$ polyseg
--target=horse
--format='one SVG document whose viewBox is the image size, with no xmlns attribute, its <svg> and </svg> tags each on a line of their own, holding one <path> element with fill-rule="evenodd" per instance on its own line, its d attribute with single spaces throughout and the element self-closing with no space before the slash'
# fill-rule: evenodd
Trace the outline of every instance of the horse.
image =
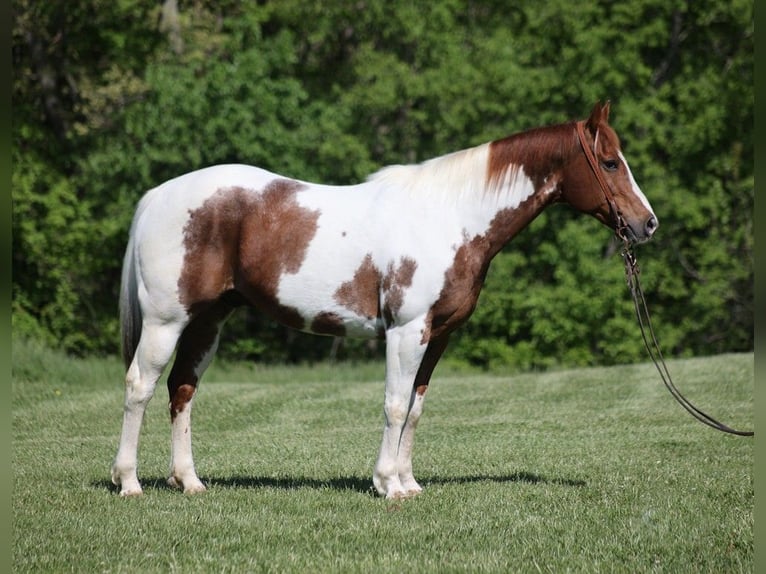
<svg viewBox="0 0 766 574">
<path fill-rule="evenodd" d="M 657 218 L 630 171 L 615 130 L 608 123 L 610 104 L 597 102 L 587 119 L 540 127 L 415 164 L 387 166 L 358 184 L 345 186 L 322 185 L 281 176 L 253 166 L 238 164 L 217 165 L 186 173 L 149 190 L 139 201 L 131 225 L 123 262 L 119 303 L 123 358 L 126 370 L 123 419 L 119 445 L 110 474 L 122 497 L 143 493 L 137 474 L 137 452 L 142 419 L 157 382 L 175 352 L 167 381 L 171 427 L 170 485 L 195 494 L 207 489 L 196 473 L 192 455 L 191 410 L 200 380 L 217 350 L 222 325 L 236 308 L 245 304 L 294 329 L 322 335 L 384 339 L 386 345 L 383 441 L 371 477 L 376 492 L 389 499 L 409 498 L 423 491 L 413 475 L 412 457 L 414 437 L 433 370 L 447 346 L 450 334 L 472 315 L 492 258 L 550 204 L 564 203 L 595 218 L 631 244 L 647 241 L 659 226 Z"/>
</svg>

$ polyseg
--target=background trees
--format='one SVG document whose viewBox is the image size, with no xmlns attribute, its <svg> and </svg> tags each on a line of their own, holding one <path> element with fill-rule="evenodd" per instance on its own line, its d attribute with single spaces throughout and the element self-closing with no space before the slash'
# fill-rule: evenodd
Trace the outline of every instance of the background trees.
<svg viewBox="0 0 766 574">
<path fill-rule="evenodd" d="M 702 354 L 753 349 L 753 2 L 628 0 L 621 2 L 483 2 L 443 0 L 419 6 L 405 1 L 317 2 L 166 1 L 161 4 L 131 0 L 48 3 L 13 0 L 13 323 L 15 332 L 42 338 L 73 353 L 115 353 L 118 345 L 116 302 L 122 253 L 135 202 L 145 190 L 173 176 L 213 163 L 248 162 L 294 177 L 340 184 L 358 181 L 384 164 L 415 162 L 539 125 L 584 117 L 597 99 L 612 99 L 612 117 L 636 176 L 662 222 L 655 240 L 639 249 L 644 284 L 666 354 Z M 475 316 L 454 338 L 448 357 L 488 367 L 543 368 L 550 365 L 626 362 L 644 358 L 615 245 L 606 229 L 563 208 L 548 210 L 495 259 Z M 329 356 L 332 340 L 299 335 L 243 311 L 226 328 L 221 354 L 260 360 L 313 359 Z M 377 352 L 366 345 L 347 340 L 339 356 L 358 357 Z"/>
</svg>

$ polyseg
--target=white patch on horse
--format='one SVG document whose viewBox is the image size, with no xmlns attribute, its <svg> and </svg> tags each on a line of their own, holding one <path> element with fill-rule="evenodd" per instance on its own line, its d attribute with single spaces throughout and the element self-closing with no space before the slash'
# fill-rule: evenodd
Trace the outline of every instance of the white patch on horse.
<svg viewBox="0 0 766 574">
<path fill-rule="evenodd" d="M 556 176 L 551 176 L 545 178 L 543 182 L 543 186 L 540 188 L 539 193 L 545 196 L 547 196 L 557 191 L 560 183 L 560 178 Z"/>
<path fill-rule="evenodd" d="M 634 192 L 640 199 L 644 207 L 648 210 L 654 215 L 650 204 L 648 200 L 638 185 L 634 178 L 631 170 L 626 160 L 621 151 L 617 153 L 619 157 L 625 166 L 627 171 L 630 183 Z"/>
<path fill-rule="evenodd" d="M 517 166 L 513 165 L 508 168 L 498 186 L 497 192 L 498 196 L 504 200 L 499 206 L 499 208 L 516 208 L 528 198 L 535 193 L 534 183 L 524 172 L 521 166 Z"/>
</svg>

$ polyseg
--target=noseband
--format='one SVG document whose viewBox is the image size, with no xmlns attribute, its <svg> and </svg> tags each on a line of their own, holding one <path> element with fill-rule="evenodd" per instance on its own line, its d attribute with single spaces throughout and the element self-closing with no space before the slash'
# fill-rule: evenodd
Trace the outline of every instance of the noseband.
<svg viewBox="0 0 766 574">
<path fill-rule="evenodd" d="M 636 314 L 645 346 L 667 389 L 685 410 L 702 423 L 722 432 L 740 436 L 754 436 L 754 432 L 737 430 L 722 423 L 699 409 L 681 394 L 674 384 L 663 357 L 653 329 L 647 305 L 639 280 L 640 269 L 627 233 L 627 226 L 621 213 L 617 207 L 610 189 L 600 169 L 594 152 L 587 144 L 584 132 L 584 122 L 576 122 L 576 130 L 583 151 L 609 206 L 615 225 L 615 234 L 623 243 L 623 250 L 621 254 L 624 260 L 627 284 L 631 293 Z"/>
</svg>

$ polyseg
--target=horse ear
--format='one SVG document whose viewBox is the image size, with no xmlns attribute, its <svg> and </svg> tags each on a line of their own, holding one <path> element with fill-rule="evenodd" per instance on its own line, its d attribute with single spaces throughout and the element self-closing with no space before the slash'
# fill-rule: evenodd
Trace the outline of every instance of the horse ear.
<svg viewBox="0 0 766 574">
<path fill-rule="evenodd" d="M 601 102 L 596 102 L 594 106 L 586 123 L 586 127 L 588 128 L 593 136 L 598 130 L 599 125 L 601 121 L 602 107 Z"/>
<path fill-rule="evenodd" d="M 602 123 L 607 125 L 610 109 L 610 101 L 608 100 L 603 105 L 599 102 L 596 102 L 586 123 L 586 125 L 594 136 L 595 135 Z"/>
<path fill-rule="evenodd" d="M 608 121 L 610 109 L 610 100 L 607 100 L 603 106 L 601 111 L 602 121 L 605 123 L 609 122 Z"/>
</svg>

